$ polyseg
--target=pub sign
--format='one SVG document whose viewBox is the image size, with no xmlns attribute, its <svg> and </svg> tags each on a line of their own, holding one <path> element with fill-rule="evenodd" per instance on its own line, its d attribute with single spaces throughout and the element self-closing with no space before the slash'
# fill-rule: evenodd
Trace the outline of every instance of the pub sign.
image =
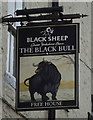
<svg viewBox="0 0 93 120">
<path fill-rule="evenodd" d="M 16 42 L 17 50 L 17 76 L 16 104 L 16 109 L 19 110 L 38 110 L 57 109 L 66 109 L 64 108 L 71 109 L 78 108 L 79 106 L 79 87 L 78 83 L 79 75 L 79 63 L 78 59 L 79 55 L 79 24 L 77 23 L 72 23 L 70 24 L 56 24 L 32 26 L 21 26 L 17 27 L 17 38 Z"/>
</svg>

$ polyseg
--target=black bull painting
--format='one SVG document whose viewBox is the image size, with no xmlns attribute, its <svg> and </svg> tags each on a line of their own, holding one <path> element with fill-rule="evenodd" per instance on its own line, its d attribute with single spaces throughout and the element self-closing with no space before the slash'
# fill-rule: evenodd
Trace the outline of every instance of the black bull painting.
<svg viewBox="0 0 93 120">
<path fill-rule="evenodd" d="M 38 64 L 37 65 L 33 64 L 34 67 L 37 67 L 36 71 L 35 69 L 35 74 L 32 76 L 24 80 L 24 84 L 29 87 L 30 97 L 31 95 L 31 101 L 35 101 L 35 97 L 34 96 L 35 92 L 36 92 L 42 96 L 42 101 L 46 101 L 50 98 L 49 97 L 45 95 L 48 93 L 51 93 L 52 95 L 52 100 L 57 100 L 56 96 L 57 94 L 58 89 L 60 84 L 61 79 L 61 75 L 56 66 L 51 62 L 44 60 L 42 61 Z M 29 81 L 29 85 L 27 85 L 27 81 Z"/>
</svg>

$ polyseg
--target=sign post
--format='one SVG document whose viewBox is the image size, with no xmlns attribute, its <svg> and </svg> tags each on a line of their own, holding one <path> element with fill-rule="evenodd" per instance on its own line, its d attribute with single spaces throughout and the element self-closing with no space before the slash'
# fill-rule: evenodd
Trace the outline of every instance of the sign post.
<svg viewBox="0 0 93 120">
<path fill-rule="evenodd" d="M 56 23 L 58 24 L 52 24 L 37 26 L 22 26 L 17 28 L 17 76 L 17 80 L 16 105 L 16 109 L 20 111 L 25 110 L 36 110 L 63 109 L 67 109 L 78 108 L 79 106 L 79 90 L 78 92 L 79 87 L 78 83 L 79 69 L 78 55 L 79 51 L 79 25 L 78 23 L 66 24 L 61 24 L 61 22 Z"/>
</svg>

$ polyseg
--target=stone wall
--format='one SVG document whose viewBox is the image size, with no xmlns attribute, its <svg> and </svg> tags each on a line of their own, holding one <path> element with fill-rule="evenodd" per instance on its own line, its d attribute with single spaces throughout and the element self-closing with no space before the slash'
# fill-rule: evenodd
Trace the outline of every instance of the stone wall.
<svg viewBox="0 0 93 120">
<path fill-rule="evenodd" d="M 79 84 L 79 94 L 80 98 L 79 103 L 80 101 L 79 109 L 74 110 L 74 109 L 69 110 L 68 114 L 65 110 L 56 110 L 56 118 L 87 118 L 88 116 L 88 112 L 91 112 L 91 70 L 92 72 L 91 67 L 91 3 L 85 2 L 75 3 L 62 2 L 64 3 L 60 3 L 64 8 L 64 13 L 74 13 L 72 14 L 80 13 L 87 14 L 88 16 L 88 17 L 75 20 L 73 21 L 75 22 L 79 22 L 80 24 L 80 56 L 79 60 L 80 66 L 79 74 L 80 72 L 79 79 L 80 77 Z M 0 82 L 3 81 L 3 89 L 2 87 L 2 83 L 0 83 L 0 103 L 2 103 L 2 110 L 0 110 L 0 116 L 2 113 L 3 117 L 4 118 L 41 118 L 47 118 L 48 116 L 48 112 L 46 111 L 40 111 L 16 112 L 15 109 L 15 88 L 12 86 L 7 82 L 6 81 L 4 77 L 6 69 L 6 60 L 7 36 L 7 27 L 0 25 L 0 34 L 1 32 L 0 39 Z M 36 4 L 37 4 L 38 7 L 50 6 L 51 4 L 50 5 L 46 3 L 33 3 L 28 3 L 24 4 L 29 7 L 26 8 L 32 8 L 36 6 Z M 0 17 L 3 15 L 7 14 L 6 7 L 7 9 L 7 3 L 0 3 L 0 11 L 2 11 L 2 13 L 0 13 Z M 3 95 L 1 94 L 2 89 L 3 91 Z"/>
<path fill-rule="evenodd" d="M 83 2 L 78 3 L 80 2 L 72 3 L 73 2 L 68 3 L 70 2 L 66 3 L 68 2 L 64 3 L 59 3 L 64 7 L 64 11 L 65 15 L 67 13 L 71 14 L 69 13 L 77 14 L 75 13 L 85 14 L 89 16 L 85 18 L 81 18 L 73 21 L 75 22 L 79 22 L 80 24 L 80 58 L 79 60 L 80 64 L 80 68 L 79 72 L 80 76 L 79 85 L 79 95 L 80 99 L 79 102 L 80 106 L 79 104 L 79 109 L 77 110 L 70 110 L 69 114 L 68 112 L 68 117 L 74 118 L 75 117 L 82 118 L 86 118 L 87 116 L 87 112 L 90 112 L 91 108 L 91 3 Z M 64 116 L 67 117 L 67 114 L 64 113 L 64 115 L 60 110 L 60 115 L 58 111 L 58 117 Z"/>
<path fill-rule="evenodd" d="M 93 9 L 93 3 L 92 1 L 91 8 L 91 17 L 92 15 L 91 20 L 91 58 L 92 56 L 91 60 L 92 61 L 93 61 L 93 11 L 92 13 Z M 91 79 L 91 90 L 93 96 L 93 89 L 92 84 L 93 86 L 93 80 Z M 91 62 L 92 70 L 92 72 L 91 77 L 92 79 L 93 77 L 93 63 Z"/>
<path fill-rule="evenodd" d="M 1 107 L 0 112 L 0 120 L 2 117 L 2 25 L 0 25 L 0 109 Z M 0 3 L 0 18 L 2 15 L 2 3 Z"/>
</svg>

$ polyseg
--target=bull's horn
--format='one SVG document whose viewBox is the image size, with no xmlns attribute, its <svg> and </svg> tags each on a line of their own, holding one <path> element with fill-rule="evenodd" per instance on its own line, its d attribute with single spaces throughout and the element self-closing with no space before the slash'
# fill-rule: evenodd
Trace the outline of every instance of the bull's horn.
<svg viewBox="0 0 93 120">
<path fill-rule="evenodd" d="M 49 62 L 48 61 L 43 58 L 44 63 L 45 62 Z"/>
<path fill-rule="evenodd" d="M 43 57 L 43 61 L 46 61 L 44 59 Z"/>
<path fill-rule="evenodd" d="M 36 67 L 39 65 L 34 63 L 33 62 L 33 66 Z"/>
</svg>

